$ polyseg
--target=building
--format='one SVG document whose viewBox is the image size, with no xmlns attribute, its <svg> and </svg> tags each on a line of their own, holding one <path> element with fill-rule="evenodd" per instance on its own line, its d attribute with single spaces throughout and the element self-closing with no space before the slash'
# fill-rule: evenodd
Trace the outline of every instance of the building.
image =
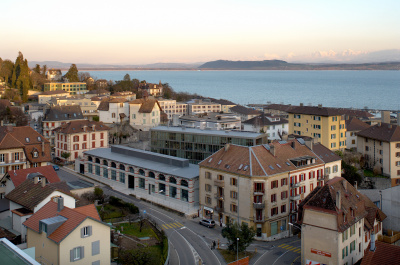
<svg viewBox="0 0 400 265">
<path fill-rule="evenodd" d="M 122 98 L 106 98 L 101 101 L 101 102 L 97 110 L 98 110 L 99 116 L 99 120 L 105 123 L 106 124 L 110 124 L 114 123 L 118 124 L 128 120 L 129 118 L 129 105 L 126 99 Z"/>
<path fill-rule="evenodd" d="M 377 171 L 386 176 L 391 177 L 391 186 L 400 185 L 400 126 L 384 123 L 382 123 L 357 132 L 357 151 L 363 155 L 364 161 L 366 167 Z"/>
<path fill-rule="evenodd" d="M 120 92 L 116 92 L 111 95 L 110 98 L 123 98 L 127 100 L 127 101 L 131 101 L 136 99 L 136 94 L 130 91 L 122 91 Z"/>
<path fill-rule="evenodd" d="M 353 117 L 345 121 L 346 123 L 346 148 L 349 149 L 357 149 L 357 134 L 358 132 L 370 127 L 370 125 L 362 121 L 357 118 Z"/>
<path fill-rule="evenodd" d="M 198 99 L 197 99 L 187 102 L 188 106 L 187 108 L 188 110 L 188 114 L 190 115 L 203 113 L 216 112 L 221 112 L 221 104 L 211 102 L 209 99 L 202 99 L 204 100 Z"/>
<path fill-rule="evenodd" d="M 60 69 L 49 69 L 46 74 L 47 79 L 53 81 L 60 81 L 62 78 L 62 73 Z"/>
<path fill-rule="evenodd" d="M 46 109 L 43 120 L 42 119 L 43 136 L 50 141 L 51 146 L 55 146 L 55 138 L 53 130 L 61 125 L 74 120 L 84 120 L 83 114 L 79 105 L 66 105 L 64 106 L 53 106 L 47 109 Z"/>
<path fill-rule="evenodd" d="M 386 213 L 387 217 L 383 222 L 386 231 L 387 230 L 400 231 L 400 208 L 399 204 L 400 200 L 400 186 L 395 186 L 390 188 L 381 190 L 378 195 L 379 196 L 380 194 L 381 205 L 382 203 L 381 210 L 382 210 Z"/>
<path fill-rule="evenodd" d="M 141 130 L 147 131 L 151 128 L 158 126 L 160 123 L 161 118 L 160 118 L 162 110 L 157 100 L 153 98 L 146 97 L 142 97 L 144 98 L 134 100 L 129 103 L 129 111 L 128 115 L 129 119 L 129 124 L 134 128 Z"/>
<path fill-rule="evenodd" d="M 221 111 L 225 113 L 231 113 L 231 112 L 230 108 L 234 107 L 238 104 L 236 104 L 230 101 L 223 99 L 215 99 L 211 98 L 209 99 L 213 102 L 221 105 Z"/>
<path fill-rule="evenodd" d="M 85 82 L 50 82 L 44 84 L 44 91 L 50 91 L 63 90 L 69 92 L 70 95 L 82 94 L 86 94 L 88 91 L 86 86 L 87 86 Z"/>
<path fill-rule="evenodd" d="M 242 121 L 246 121 L 262 114 L 262 112 L 255 110 L 251 108 L 247 108 L 243 106 L 239 105 L 237 105 L 235 106 L 230 108 L 230 112 L 240 117 Z"/>
<path fill-rule="evenodd" d="M 83 152 L 96 148 L 103 147 L 108 147 L 108 132 L 110 128 L 101 122 L 92 121 L 85 120 L 73 121 L 61 125 L 52 131 L 55 133 L 55 156 L 64 159 L 62 157 L 62 153 L 68 153 L 71 155 L 65 160 L 70 161 L 74 161 L 76 158 L 81 157 Z"/>
<path fill-rule="evenodd" d="M 191 115 L 186 115 L 179 117 L 179 119 L 174 118 L 172 126 L 182 126 L 192 128 L 204 129 L 219 130 L 241 130 L 241 121 L 238 117 L 233 114 L 229 113 L 221 113 L 209 112 L 211 113 L 206 113 Z"/>
<path fill-rule="evenodd" d="M 159 98 L 157 99 L 158 101 L 160 106 L 164 113 L 168 114 L 168 120 L 172 120 L 174 116 L 178 116 L 178 117 L 189 114 L 188 113 L 188 104 L 179 102 L 176 102 L 176 100 Z"/>
<path fill-rule="evenodd" d="M 51 150 L 49 141 L 44 138 L 30 126 L 12 127 L 14 126 L 0 126 L 0 174 L 6 173 L 11 170 L 17 170 L 27 168 L 43 166 L 47 165 L 51 160 Z"/>
<path fill-rule="evenodd" d="M 12 264 L 25 265 L 40 265 L 40 263 L 36 262 L 35 258 L 34 260 L 35 249 L 32 249 L 22 250 L 15 245 L 7 239 L 5 238 L 0 238 L 0 264 Z M 33 252 L 33 257 L 29 255 Z"/>
<path fill-rule="evenodd" d="M 142 198 L 153 203 L 178 211 L 187 215 L 197 214 L 198 209 L 199 187 L 198 177 L 199 175 L 199 170 L 197 165 L 189 164 L 189 160 L 154 153 L 123 146 L 113 146 L 110 148 L 99 148 L 84 152 L 84 160 L 81 161 L 77 160 L 75 165 L 76 171 L 80 172 L 110 186 L 118 186 L 129 190 L 129 193 L 134 195 L 138 198 Z"/>
<path fill-rule="evenodd" d="M 250 119 L 243 122 L 243 131 L 250 131 L 262 133 L 266 133 L 269 140 L 280 140 L 282 137 L 282 135 L 287 135 L 289 131 L 289 125 L 287 120 L 279 116 L 269 116 L 263 113 L 263 114 Z"/>
<path fill-rule="evenodd" d="M 32 179 L 27 179 L 4 197 L 10 201 L 9 216 L 11 217 L 12 229 L 20 233 L 22 242 L 26 242 L 26 229 L 22 224 L 49 201 L 59 197 L 63 197 L 66 204 L 71 208 L 75 208 L 75 199 L 69 191 L 70 189 L 65 182 L 60 182 L 47 184 L 46 176 L 37 175 Z"/>
<path fill-rule="evenodd" d="M 92 114 L 97 114 L 97 109 L 98 107 L 96 103 L 94 103 L 91 99 L 82 97 L 61 97 L 59 98 L 55 98 L 51 99 L 48 103 L 53 106 L 58 106 L 56 105 L 62 106 L 66 106 L 79 105 L 84 116 Z"/>
<path fill-rule="evenodd" d="M 52 98 L 63 97 L 69 96 L 69 93 L 63 90 L 56 90 L 52 91 L 46 91 L 38 95 L 38 103 L 41 104 L 45 104 L 49 103 Z"/>
<path fill-rule="evenodd" d="M 221 130 L 203 130 L 194 128 L 176 127 L 158 126 L 150 130 L 151 134 L 151 139 L 150 143 L 151 151 L 158 153 L 189 159 L 190 163 L 194 163 L 196 164 L 205 159 L 229 143 L 246 146 L 253 146 L 267 143 L 267 138 L 265 134 L 248 132 Z"/>
<path fill-rule="evenodd" d="M 99 89 L 106 89 L 109 85 L 107 80 L 105 79 L 99 79 L 95 81 L 96 88 Z"/>
<path fill-rule="evenodd" d="M 84 96 L 87 98 L 91 98 L 96 96 L 97 97 L 107 97 L 111 95 L 111 92 L 105 89 L 101 89 L 101 88 L 99 89 L 91 90 L 87 92 Z"/>
<path fill-rule="evenodd" d="M 298 224 L 301 225 L 301 238 L 302 264 L 354 264 L 363 257 L 373 234 L 376 236 L 382 235 L 382 221 L 387 217 L 374 203 L 360 193 L 349 183 L 344 179 L 339 177 L 330 180 L 323 186 L 316 188 L 310 195 L 305 198 L 299 206 L 298 219 Z"/>
<path fill-rule="evenodd" d="M 324 167 L 325 163 L 312 151 L 312 141 L 306 143 L 301 139 L 287 141 L 274 141 L 273 143 L 247 147 L 236 145 L 227 145 L 200 163 L 200 216 L 213 219 L 223 224 L 233 221 L 241 223 L 246 223 L 250 226 L 256 228 L 256 237 L 261 240 L 270 241 L 289 236 L 288 223 L 296 221 L 297 204 L 318 186 L 322 186 L 325 180 Z"/>
<path fill-rule="evenodd" d="M 163 94 L 163 87 L 161 82 L 161 80 L 157 86 L 157 84 L 147 83 L 140 83 L 138 88 L 142 90 L 142 92 L 146 91 L 148 95 L 153 96 L 162 96 Z"/>
<path fill-rule="evenodd" d="M 370 244 L 368 248 L 365 253 L 360 265 L 373 265 L 377 264 L 382 265 L 390 265 L 394 263 L 399 260 L 400 260 L 400 246 L 390 244 L 378 241 L 372 242 L 372 238 Z"/>
<path fill-rule="evenodd" d="M 36 260 L 42 264 L 52 264 L 56 265 L 73 264 L 90 264 L 95 265 L 106 264 L 110 264 L 110 226 L 102 222 L 96 208 L 93 204 L 75 208 L 71 208 L 63 204 L 63 200 L 58 198 L 56 202 L 50 201 L 45 205 L 24 223 L 27 229 L 27 247 L 35 247 L 36 251 Z"/>
<path fill-rule="evenodd" d="M 341 169 L 342 160 L 340 156 L 337 155 L 328 148 L 323 145 L 320 143 L 313 143 L 312 146 L 312 150 L 318 157 L 320 159 L 325 163 L 323 173 L 324 171 L 324 178 L 328 179 L 332 179 L 336 177 L 341 177 L 342 172 Z"/>
</svg>

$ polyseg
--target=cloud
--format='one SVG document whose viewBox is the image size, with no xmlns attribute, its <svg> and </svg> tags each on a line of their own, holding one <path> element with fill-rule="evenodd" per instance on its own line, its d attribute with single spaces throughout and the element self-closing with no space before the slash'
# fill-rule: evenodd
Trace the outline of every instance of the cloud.
<svg viewBox="0 0 400 265">
<path fill-rule="evenodd" d="M 337 53 L 334 51 L 332 50 L 328 50 L 330 51 L 316 51 L 311 54 L 312 57 L 317 58 L 332 58 L 336 57 Z"/>
<path fill-rule="evenodd" d="M 282 59 L 280 58 L 282 57 L 277 54 L 271 54 L 265 53 L 264 56 L 265 60 Z"/>
</svg>

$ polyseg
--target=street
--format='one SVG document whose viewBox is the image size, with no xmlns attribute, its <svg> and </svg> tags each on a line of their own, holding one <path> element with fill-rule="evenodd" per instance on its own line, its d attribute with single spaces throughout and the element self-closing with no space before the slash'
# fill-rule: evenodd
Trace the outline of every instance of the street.
<svg viewBox="0 0 400 265">
<path fill-rule="evenodd" d="M 211 250 L 211 245 L 213 241 L 219 242 L 221 248 L 226 248 L 227 242 L 221 235 L 222 228 L 218 226 L 214 228 L 208 228 L 199 224 L 200 218 L 188 219 L 171 212 L 135 198 L 89 178 L 65 168 L 61 168 L 57 173 L 62 181 L 75 181 L 79 179 L 99 185 L 103 190 L 106 195 L 118 197 L 125 201 L 133 203 L 150 218 L 157 222 L 164 230 L 170 241 L 170 265 L 203 264 L 222 265 L 226 263 L 217 250 Z M 250 264 L 255 265 L 271 264 L 275 265 L 286 264 L 300 264 L 300 247 L 301 243 L 299 237 L 296 236 L 272 242 L 254 241 L 247 250 L 252 251 L 257 250 L 257 254 L 251 259 Z"/>
</svg>

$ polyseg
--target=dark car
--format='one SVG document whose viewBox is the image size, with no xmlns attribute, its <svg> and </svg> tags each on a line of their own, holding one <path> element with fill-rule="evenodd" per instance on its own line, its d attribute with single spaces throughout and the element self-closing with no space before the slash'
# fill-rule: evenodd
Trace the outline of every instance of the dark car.
<svg viewBox="0 0 400 265">
<path fill-rule="evenodd" d="M 60 169 L 59 166 L 55 165 L 53 165 L 53 169 L 56 171 L 58 171 Z"/>
<path fill-rule="evenodd" d="M 203 219 L 199 221 L 199 224 L 203 225 L 209 228 L 211 228 L 215 227 L 215 221 L 208 219 Z"/>
</svg>

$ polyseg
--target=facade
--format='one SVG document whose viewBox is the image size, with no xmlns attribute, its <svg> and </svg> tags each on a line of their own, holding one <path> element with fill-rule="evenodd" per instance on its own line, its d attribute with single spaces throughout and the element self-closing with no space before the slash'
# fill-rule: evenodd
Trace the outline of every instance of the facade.
<svg viewBox="0 0 400 265">
<path fill-rule="evenodd" d="M 162 96 L 163 94 L 163 87 L 161 82 L 160 80 L 159 84 L 147 83 L 143 83 L 139 84 L 139 87 L 143 92 L 146 91 L 148 95 L 153 96 Z"/>
<path fill-rule="evenodd" d="M 105 89 L 94 89 L 96 90 L 91 90 L 87 92 L 84 96 L 87 98 L 98 97 L 107 97 L 111 95 L 111 92 Z"/>
<path fill-rule="evenodd" d="M 238 104 L 236 104 L 230 101 L 222 99 L 212 99 L 211 97 L 211 101 L 213 102 L 221 105 L 221 111 L 225 113 L 231 113 L 231 112 L 230 108 L 234 107 Z"/>
<path fill-rule="evenodd" d="M 370 127 L 357 133 L 357 151 L 363 155 L 366 167 L 372 169 L 378 170 L 382 174 L 391 178 L 391 186 L 400 185 L 400 126 L 384 123 L 381 124 Z"/>
<path fill-rule="evenodd" d="M 260 115 L 250 119 L 243 122 L 243 131 L 249 131 L 258 132 L 267 134 L 268 140 L 280 140 L 282 137 L 282 135 L 287 135 L 289 131 L 289 125 L 287 120 L 279 116 L 268 116 L 264 114 Z"/>
<path fill-rule="evenodd" d="M 117 186 L 128 189 L 129 193 L 133 194 L 138 198 L 142 198 L 153 203 L 178 211 L 187 215 L 197 214 L 198 207 L 199 189 L 198 177 L 199 171 L 198 166 L 190 164 L 188 160 L 154 153 L 123 146 L 113 146 L 110 148 L 100 148 L 84 152 L 84 159 L 81 161 L 76 160 L 76 170 L 97 180 L 111 186 Z"/>
<path fill-rule="evenodd" d="M 62 73 L 60 69 L 49 69 L 46 74 L 47 79 L 53 81 L 60 81 L 62 78 Z"/>
<path fill-rule="evenodd" d="M 107 98 L 102 100 L 98 108 L 99 118 L 100 121 L 106 124 L 110 124 L 114 123 L 118 124 L 127 120 L 128 120 L 129 114 L 129 105 L 126 99 L 122 98 Z"/>
<path fill-rule="evenodd" d="M 253 146 L 267 143 L 267 138 L 265 134 L 247 132 L 222 130 L 204 130 L 192 128 L 159 126 L 151 129 L 151 139 L 150 143 L 151 151 L 153 152 L 189 159 L 190 163 L 194 163 L 196 164 L 205 159 L 229 143 L 246 146 Z"/>
<path fill-rule="evenodd" d="M 176 100 L 169 99 L 157 98 L 158 102 L 163 112 L 167 114 L 169 120 L 172 120 L 174 116 L 178 116 L 178 117 L 189 114 L 188 113 L 188 104 L 184 103 L 176 102 Z"/>
<path fill-rule="evenodd" d="M 52 98 L 63 97 L 69 96 L 69 93 L 63 90 L 56 90 L 52 91 L 46 91 L 38 95 L 38 103 L 41 104 L 45 104 L 49 103 Z"/>
<path fill-rule="evenodd" d="M 50 82 L 44 84 L 44 91 L 51 91 L 62 90 L 66 91 L 71 95 L 84 94 L 88 92 L 85 82 Z"/>
<path fill-rule="evenodd" d="M 27 247 L 35 247 L 36 251 L 36 260 L 42 264 L 52 264 L 56 265 L 73 264 L 79 265 L 88 264 L 96 265 L 105 264 L 110 264 L 110 226 L 102 222 L 100 217 L 94 205 L 89 205 L 76 208 L 71 208 L 63 204 L 62 199 L 57 199 L 56 202 L 50 201 L 23 224 L 27 227 Z"/>
<path fill-rule="evenodd" d="M 144 98 L 134 100 L 129 103 L 129 115 L 128 113 L 129 120 L 129 124 L 133 127 L 137 129 L 147 131 L 151 128 L 158 126 L 160 123 L 162 110 L 157 100 L 153 98 L 143 97 Z"/>
<path fill-rule="evenodd" d="M 262 114 L 260 111 L 245 107 L 240 105 L 236 105 L 236 106 L 230 108 L 230 112 L 234 114 L 239 116 L 243 122 L 253 118 Z"/>
<path fill-rule="evenodd" d="M 1 176 L 11 170 L 17 170 L 27 168 L 43 166 L 47 165 L 51 160 L 51 152 L 49 140 L 44 139 L 42 135 L 35 131 L 32 127 L 28 126 L 15 127 L 11 126 L 0 126 L 0 172 Z"/>
<path fill-rule="evenodd" d="M 127 101 L 131 101 L 136 99 L 136 94 L 130 91 L 122 91 L 120 92 L 116 92 L 111 95 L 110 98 L 123 98 L 127 100 Z"/>
<path fill-rule="evenodd" d="M 42 119 L 43 136 L 50 141 L 51 146 L 55 146 L 55 138 L 53 130 L 61 125 L 74 120 L 84 120 L 84 118 L 80 106 L 76 105 L 72 105 L 70 106 L 67 105 L 63 106 L 53 106 L 48 109 L 46 109 L 43 120 Z"/>
<path fill-rule="evenodd" d="M 400 186 L 395 186 L 390 188 L 379 191 L 382 193 L 377 195 L 381 195 L 382 204 L 382 208 L 381 209 L 386 213 L 387 217 L 383 222 L 386 231 L 387 230 L 400 231 L 400 208 L 399 204 L 400 200 Z"/>
<path fill-rule="evenodd" d="M 342 160 L 340 156 L 337 155 L 328 148 L 323 145 L 320 143 L 313 143 L 312 148 L 312 150 L 318 157 L 320 159 L 325 163 L 323 173 L 324 171 L 324 178 L 328 179 L 332 179 L 336 177 L 341 177 L 342 172 L 341 169 Z"/>
<path fill-rule="evenodd" d="M 353 118 L 346 120 L 346 148 L 349 149 L 357 149 L 357 134 L 358 132 L 370 127 L 370 125 L 362 121 L 357 118 L 353 117 Z"/>
<path fill-rule="evenodd" d="M 188 114 L 190 115 L 203 113 L 216 112 L 221 112 L 221 104 L 210 102 L 212 101 L 205 99 L 207 100 L 194 99 L 196 100 L 194 100 L 187 102 L 188 106 Z"/>
<path fill-rule="evenodd" d="M 367 250 L 371 237 L 375 236 L 382 235 L 382 221 L 387 217 L 374 203 L 360 193 L 349 183 L 340 176 L 328 181 L 324 186 L 316 188 L 299 206 L 299 220 L 298 224 L 301 225 L 301 236 L 302 264 L 354 264 L 362 258 Z"/>
<path fill-rule="evenodd" d="M 198 114 L 192 115 L 187 115 L 181 116 L 177 122 L 173 119 L 173 126 L 182 126 L 192 128 L 204 129 L 219 130 L 241 130 L 241 121 L 238 117 L 233 114 L 229 113 L 219 113 L 211 112 L 209 113 Z"/>
<path fill-rule="evenodd" d="M 97 113 L 97 109 L 98 107 L 91 99 L 85 98 L 76 97 L 72 97 L 66 98 L 68 97 L 64 97 L 60 98 L 54 98 L 48 102 L 53 106 L 56 105 L 62 106 L 69 105 L 67 106 L 75 105 L 79 105 L 84 116 L 93 113 Z"/>
<path fill-rule="evenodd" d="M 200 216 L 213 219 L 218 222 L 226 224 L 232 221 L 242 223 L 246 223 L 256 229 L 256 237 L 261 240 L 270 241 L 289 236 L 288 223 L 296 221 L 297 205 L 311 192 L 318 186 L 322 186 L 325 180 L 324 167 L 325 163 L 311 150 L 311 142 L 306 143 L 300 139 L 287 142 L 283 141 L 248 147 L 229 144 L 200 163 Z"/>
<path fill-rule="evenodd" d="M 82 156 L 83 152 L 93 149 L 101 147 L 108 147 L 108 132 L 110 128 L 101 122 L 90 121 L 86 120 L 79 121 L 72 121 L 62 125 L 53 130 L 55 134 L 55 156 L 64 159 L 62 157 L 62 153 L 70 153 L 70 157 L 66 161 L 73 161 L 77 158 Z"/>
</svg>

